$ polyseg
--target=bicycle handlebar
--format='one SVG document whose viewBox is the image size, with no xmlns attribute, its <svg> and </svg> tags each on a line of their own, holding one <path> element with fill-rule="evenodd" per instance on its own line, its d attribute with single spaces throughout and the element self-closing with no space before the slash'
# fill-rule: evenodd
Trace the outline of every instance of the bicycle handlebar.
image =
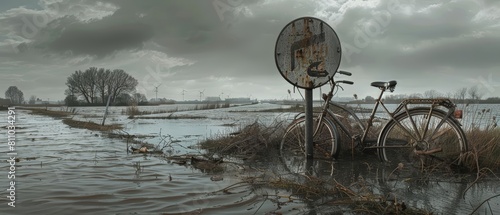
<svg viewBox="0 0 500 215">
<path fill-rule="evenodd" d="M 335 82 L 337 83 L 342 83 L 351 85 L 354 83 L 352 81 L 342 80 L 338 81 Z"/>
<path fill-rule="evenodd" d="M 352 75 L 352 73 L 345 71 L 341 70 L 336 71 L 340 74 L 350 76 Z"/>
</svg>

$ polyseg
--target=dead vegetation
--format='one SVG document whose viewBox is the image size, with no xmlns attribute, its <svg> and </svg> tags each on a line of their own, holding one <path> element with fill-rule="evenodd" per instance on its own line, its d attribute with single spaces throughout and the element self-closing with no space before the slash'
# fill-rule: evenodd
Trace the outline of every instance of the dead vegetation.
<svg viewBox="0 0 500 215">
<path fill-rule="evenodd" d="M 219 156 L 230 156 L 242 159 L 247 160 L 259 157 L 275 156 L 285 128 L 282 122 L 278 122 L 276 121 L 269 126 L 262 125 L 257 121 L 235 132 L 233 132 L 228 135 L 221 135 L 207 139 L 200 143 L 200 148 L 206 150 L 209 155 L 215 154 Z"/>
<path fill-rule="evenodd" d="M 73 114 L 72 112 L 64 111 L 56 111 L 44 109 L 34 108 L 27 109 L 33 111 L 31 112 L 32 114 L 41 115 L 49 116 L 59 118 L 63 117 L 67 117 Z"/>
<path fill-rule="evenodd" d="M 204 119 L 208 117 L 206 116 L 186 115 L 174 115 L 173 113 L 166 116 L 142 116 L 136 117 L 132 116 L 132 118 L 141 119 L 163 119 L 168 120 L 185 119 Z M 130 116 L 129 118 L 131 118 Z"/>
<path fill-rule="evenodd" d="M 477 106 L 471 107 L 467 103 L 463 108 L 466 113 L 463 121 L 466 123 L 462 126 L 467 136 L 469 152 L 466 154 L 465 159 L 464 166 L 471 171 L 476 171 L 476 181 L 485 176 L 491 174 L 498 178 L 497 174 L 500 170 L 500 128 L 497 126 L 498 122 L 497 118 L 490 109 L 478 109 Z"/>
<path fill-rule="evenodd" d="M 67 118 L 65 119 L 63 119 L 63 123 L 71 127 L 78 128 L 86 129 L 96 131 L 109 131 L 113 130 L 122 129 L 122 126 L 117 124 L 106 125 L 102 125 L 92 122 L 88 122 L 75 120 Z"/>
<path fill-rule="evenodd" d="M 130 119 L 131 118 L 134 118 L 139 115 L 141 116 L 144 115 L 159 114 L 166 113 L 174 113 L 184 111 L 206 110 L 213 109 L 226 108 L 230 107 L 230 103 L 207 103 L 205 104 L 200 104 L 195 106 L 195 107 L 180 109 L 177 107 L 173 109 L 169 110 L 155 110 L 149 111 L 145 110 L 143 111 L 139 110 L 139 107 L 135 104 L 133 104 L 129 106 L 124 110 L 122 110 L 121 114 L 124 115 L 128 115 Z M 154 117 L 141 117 L 139 118 L 153 119 L 157 119 Z"/>
<path fill-rule="evenodd" d="M 338 212 L 347 211 L 354 212 L 354 214 L 430 214 L 430 212 L 410 207 L 405 205 L 404 201 L 390 195 L 375 194 L 374 188 L 361 178 L 350 185 L 344 185 L 338 182 L 333 178 L 320 178 L 309 175 L 295 174 L 273 169 L 260 170 L 261 175 L 256 177 L 245 177 L 239 182 L 221 190 L 220 192 L 227 193 L 231 193 L 231 190 L 242 186 L 249 185 L 256 189 L 265 187 L 273 189 L 285 190 L 290 195 L 280 194 L 273 197 L 278 205 L 278 209 L 274 212 L 279 213 L 279 205 L 285 204 L 296 201 L 302 201 L 309 202 L 314 205 L 322 206 L 329 205 L 334 206 Z M 244 162 L 240 165 L 253 166 L 255 160 L 262 158 L 277 157 L 279 153 L 278 149 L 285 127 L 282 123 L 275 122 L 272 126 L 265 126 L 255 122 L 235 132 L 225 135 L 220 135 L 214 138 L 208 139 L 200 143 L 200 147 L 208 152 L 203 156 L 210 158 L 215 157 L 225 157 L 236 158 Z M 218 166 L 223 163 L 210 162 L 210 167 Z M 272 166 L 278 166 L 283 164 L 277 163 Z"/>
</svg>

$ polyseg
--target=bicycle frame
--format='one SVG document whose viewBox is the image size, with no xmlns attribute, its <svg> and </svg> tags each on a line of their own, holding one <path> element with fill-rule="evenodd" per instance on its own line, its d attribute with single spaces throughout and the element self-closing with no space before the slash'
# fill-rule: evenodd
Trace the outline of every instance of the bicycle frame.
<svg viewBox="0 0 500 215">
<path fill-rule="evenodd" d="M 418 137 L 409 131 L 396 120 L 395 120 L 395 116 L 403 111 L 407 113 L 409 112 L 408 104 L 426 104 L 432 106 L 429 109 L 429 115 L 432 115 L 435 110 L 435 107 L 440 106 L 447 108 L 448 112 L 445 119 L 442 120 L 438 125 L 439 128 L 444 122 L 446 118 L 450 118 L 455 122 L 460 125 L 460 124 L 453 115 L 455 111 L 455 105 L 448 99 L 404 99 L 393 112 L 390 112 L 382 100 L 382 97 L 386 89 L 381 89 L 381 90 L 366 124 L 365 124 L 357 117 L 356 113 L 346 108 L 343 109 L 348 112 L 356 118 L 364 127 L 362 127 L 363 131 L 360 141 L 364 148 L 379 148 L 376 146 L 366 146 L 366 140 L 373 123 L 374 117 L 380 105 L 390 117 L 390 120 L 394 120 L 408 135 L 415 139 L 425 136 L 427 129 L 421 134 L 417 133 Z M 331 89 L 324 99 L 325 101 L 323 105 L 322 111 L 317 119 L 318 122 L 324 119 L 322 117 L 328 116 L 336 122 L 336 123 L 344 133 L 349 135 L 353 140 L 356 139 L 358 134 L 352 135 L 346 128 L 329 108 L 330 103 L 333 97 L 333 92 L 335 87 L 339 87 L 339 83 L 343 83 L 352 84 L 352 82 L 341 81 L 335 82 L 331 81 Z M 317 126 L 314 131 L 313 135 L 316 135 L 321 126 Z M 426 128 L 429 125 L 430 117 L 426 123 Z M 413 126 L 416 127 L 414 122 L 412 121 Z M 394 90 L 392 87 L 391 92 Z"/>
</svg>

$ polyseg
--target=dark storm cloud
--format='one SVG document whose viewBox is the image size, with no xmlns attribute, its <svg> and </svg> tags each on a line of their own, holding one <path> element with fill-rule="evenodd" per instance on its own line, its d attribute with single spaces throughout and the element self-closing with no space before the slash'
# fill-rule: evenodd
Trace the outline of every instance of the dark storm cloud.
<svg viewBox="0 0 500 215">
<path fill-rule="evenodd" d="M 374 8 L 354 7 L 346 12 L 342 20 L 335 27 L 345 48 L 343 54 L 344 65 L 349 66 L 361 65 L 371 69 L 376 69 L 394 73 L 400 73 L 406 71 L 433 69 L 438 72 L 439 68 L 446 67 L 456 68 L 457 73 L 465 74 L 469 69 L 499 66 L 497 57 L 500 53 L 500 43 L 494 41 L 500 41 L 498 30 L 490 27 L 492 23 L 478 19 L 478 13 L 485 9 L 479 4 L 469 1 L 451 1 L 433 5 L 416 0 L 415 4 L 405 4 L 413 10 L 407 10 L 403 7 L 387 13 L 387 5 L 383 2 Z M 379 17 L 389 17 L 386 22 L 379 21 Z M 377 16 L 377 14 L 384 14 L 384 16 Z M 372 33 L 367 29 L 367 25 L 373 33 Z"/>
<path fill-rule="evenodd" d="M 415 87 L 431 83 L 428 77 L 421 74 L 432 74 L 440 78 L 453 74 L 465 84 L 481 77 L 487 77 L 500 66 L 496 58 L 500 49 L 500 2 L 491 0 L 428 1 L 412 0 L 340 0 L 336 1 L 324 0 L 313 1 L 293 0 L 184 0 L 148 1 L 114 0 L 103 3 L 96 0 L 80 1 L 62 1 L 40 2 L 41 10 L 13 8 L 0 14 L 0 32 L 4 35 L 0 40 L 3 71 L 19 70 L 21 80 L 34 80 L 33 74 L 55 73 L 62 79 L 53 81 L 64 83 L 65 74 L 76 69 L 83 69 L 93 66 L 115 67 L 127 70 L 146 86 L 162 82 L 174 88 L 209 88 L 217 89 L 223 86 L 226 91 L 260 91 L 251 88 L 252 84 L 267 83 L 273 92 L 285 92 L 280 87 L 287 84 L 278 73 L 274 60 L 274 46 L 281 29 L 292 20 L 305 16 L 314 16 L 325 20 L 338 34 L 343 48 L 341 69 L 352 69 L 356 83 L 372 81 L 381 77 L 395 78 L 412 83 Z M 23 33 L 23 26 L 27 26 L 24 17 L 39 22 L 32 34 Z M 13 55 L 4 50 L 10 44 L 15 44 L 16 49 L 24 53 Z M 360 83 L 356 90 L 364 91 L 370 84 Z M 367 28 L 376 33 L 367 33 Z M 432 84 L 439 83 L 437 77 Z M 148 68 L 154 68 L 151 74 Z M 360 42 L 362 36 L 366 41 Z"/>
<path fill-rule="evenodd" d="M 120 50 L 131 49 L 137 49 L 142 48 L 144 42 L 149 40 L 153 36 L 153 31 L 150 26 L 142 23 L 125 23 L 109 26 L 95 27 L 84 24 L 76 24 L 63 31 L 59 38 L 56 39 L 48 45 L 52 49 L 58 51 L 70 51 L 74 54 L 85 54 L 103 56 Z"/>
<path fill-rule="evenodd" d="M 158 44 L 165 47 L 167 52 L 182 55 L 200 52 L 212 52 L 216 49 L 223 49 L 228 47 L 232 47 L 238 43 L 233 36 L 231 21 L 236 18 L 238 8 L 256 4 L 259 1 L 209 1 L 186 0 L 182 1 L 148 1 L 144 2 L 134 1 L 113 1 L 120 9 L 108 19 L 118 22 L 124 18 L 130 19 L 135 16 L 139 17 L 142 22 L 149 24 L 155 33 L 153 41 Z M 220 2 L 218 5 L 213 2 Z"/>
</svg>

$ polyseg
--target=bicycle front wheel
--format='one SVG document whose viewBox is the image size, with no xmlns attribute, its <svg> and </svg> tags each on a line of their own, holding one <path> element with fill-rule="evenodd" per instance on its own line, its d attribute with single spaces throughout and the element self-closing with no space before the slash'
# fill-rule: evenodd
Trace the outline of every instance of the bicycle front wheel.
<svg viewBox="0 0 500 215">
<path fill-rule="evenodd" d="M 342 139 L 341 146 L 342 150 L 346 150 L 349 151 L 357 145 L 363 134 L 365 130 L 365 126 L 352 109 L 342 105 L 330 101 L 329 108 L 329 113 L 335 125 L 338 129 L 343 132 L 339 132 L 341 136 L 341 141 Z M 353 141 L 353 139 L 357 139 L 359 141 Z"/>
<path fill-rule="evenodd" d="M 286 130 L 280 145 L 280 158 L 284 165 L 286 170 L 295 173 L 301 173 L 305 172 L 306 155 L 305 140 L 305 118 L 303 117 L 293 121 Z M 325 118 L 319 123 L 319 129 L 318 126 L 317 117 L 313 117 L 313 132 L 317 130 L 313 136 L 313 158 L 316 159 L 331 160 L 338 154 L 338 142 L 339 136 L 335 126 L 329 119 Z"/>
<path fill-rule="evenodd" d="M 460 165 L 464 154 L 467 150 L 466 138 L 464 133 L 459 124 L 453 119 L 448 117 L 444 111 L 438 109 L 422 108 L 414 108 L 397 115 L 385 125 L 378 139 L 379 153 L 379 158 L 383 161 L 395 163 L 411 164 L 416 167 L 438 167 L 444 164 L 448 166 L 452 164 Z"/>
</svg>

